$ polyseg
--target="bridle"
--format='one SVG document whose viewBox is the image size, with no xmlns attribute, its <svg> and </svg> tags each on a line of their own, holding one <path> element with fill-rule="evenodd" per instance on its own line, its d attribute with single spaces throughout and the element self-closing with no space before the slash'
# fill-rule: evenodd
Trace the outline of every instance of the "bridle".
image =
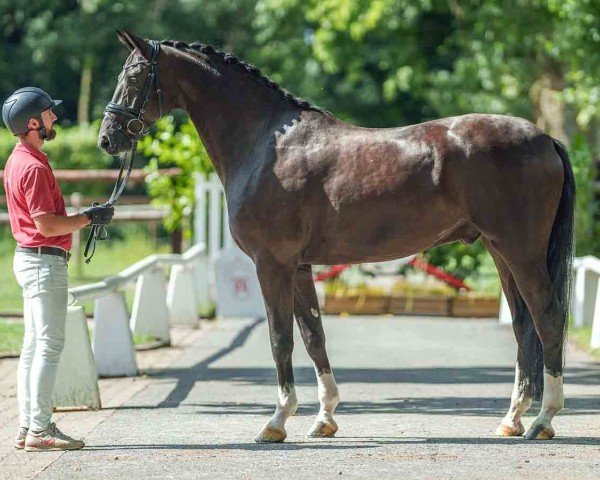
<svg viewBox="0 0 600 480">
<path fill-rule="evenodd" d="M 107 103 L 104 114 L 110 113 L 127 117 L 129 119 L 126 126 L 127 133 L 132 136 L 135 143 L 143 135 L 147 133 L 144 118 L 145 110 L 150 96 L 152 84 L 155 83 L 159 109 L 159 119 L 162 115 L 162 91 L 160 87 L 158 73 L 158 58 L 160 51 L 160 43 L 151 39 L 150 44 L 152 49 L 150 61 L 144 60 L 125 66 L 124 70 L 131 68 L 140 64 L 150 68 L 149 72 L 142 96 L 143 100 L 139 108 L 136 108 L 112 102 Z"/>
<path fill-rule="evenodd" d="M 144 60 L 125 66 L 124 70 L 141 64 L 150 69 L 141 98 L 142 102 L 138 107 L 123 105 L 110 101 L 105 108 L 104 115 L 109 113 L 123 116 L 127 118 L 126 131 L 131 140 L 131 148 L 128 154 L 119 157 L 121 167 L 111 195 L 105 205 L 110 206 L 114 205 L 123 192 L 131 173 L 138 142 L 141 137 L 148 133 L 144 119 L 147 105 L 154 83 L 159 109 L 159 118 L 162 117 L 162 107 L 163 99 L 158 76 L 158 58 L 160 51 L 160 42 L 150 39 L 150 45 L 152 49 L 150 61 Z M 90 262 L 95 252 L 96 241 L 108 239 L 108 233 L 103 225 L 93 225 L 88 238 L 84 254 L 86 265 Z M 129 155 L 128 167 L 125 172 L 125 157 Z M 116 123 L 118 130 L 123 128 L 120 123 Z M 89 247 L 92 247 L 92 253 L 88 258 Z M 94 206 L 100 205 L 96 202 Z"/>
</svg>

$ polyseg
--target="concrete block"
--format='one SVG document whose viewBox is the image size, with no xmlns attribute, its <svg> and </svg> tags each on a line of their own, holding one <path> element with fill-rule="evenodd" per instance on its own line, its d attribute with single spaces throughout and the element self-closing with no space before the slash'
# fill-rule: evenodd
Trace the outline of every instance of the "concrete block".
<svg viewBox="0 0 600 480">
<path fill-rule="evenodd" d="M 55 385 L 52 396 L 53 407 L 68 408 L 88 408 L 94 410 L 101 408 L 101 403 L 98 382 L 98 377 L 91 346 L 86 316 L 83 307 L 79 306 L 68 306 L 65 328 L 65 342 L 64 349 L 61 355 Z"/>
<path fill-rule="evenodd" d="M 169 322 L 169 317 L 166 300 L 166 282 L 164 274 L 160 268 L 158 268 L 147 271 L 138 278 L 132 310 L 131 321 L 131 329 L 134 334 L 139 335 L 149 335 L 154 337 L 161 341 L 166 345 L 170 345 Z"/>
<path fill-rule="evenodd" d="M 93 349 L 98 375 L 103 376 L 136 376 L 138 372 L 129 321 L 126 303 L 123 292 L 111 292 L 95 300 L 94 317 Z"/>
<path fill-rule="evenodd" d="M 197 328 L 199 326 L 198 319 L 198 304 L 194 279 L 194 268 L 189 266 L 181 265 L 174 265 L 171 269 L 167 291 L 166 301 L 171 325 L 180 325 L 189 326 Z"/>
</svg>

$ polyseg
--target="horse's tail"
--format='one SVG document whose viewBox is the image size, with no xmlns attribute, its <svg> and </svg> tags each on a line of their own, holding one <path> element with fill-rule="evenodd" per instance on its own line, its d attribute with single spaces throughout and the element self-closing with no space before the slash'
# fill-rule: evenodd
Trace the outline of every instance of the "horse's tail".
<svg viewBox="0 0 600 480">
<path fill-rule="evenodd" d="M 567 151 L 562 143 L 554 139 L 555 148 L 563 163 L 564 177 L 561 198 L 553 226 L 549 242 L 547 254 L 547 265 L 552 283 L 553 294 L 559 302 L 563 321 L 563 344 L 566 339 L 573 278 L 574 228 L 574 218 L 576 194 L 576 189 L 574 175 Z"/>
<path fill-rule="evenodd" d="M 563 345 L 566 338 L 573 272 L 572 265 L 574 238 L 575 183 L 571 164 L 565 147 L 557 140 L 553 139 L 555 148 L 563 163 L 564 177 L 561 197 L 549 241 L 547 252 L 547 266 L 552 284 L 553 296 L 560 304 L 563 334 Z M 542 345 L 536 331 L 529 311 L 524 314 L 522 329 L 522 349 L 524 365 L 522 365 L 527 389 L 534 399 L 540 399 L 543 392 L 543 375 L 544 369 Z"/>
</svg>

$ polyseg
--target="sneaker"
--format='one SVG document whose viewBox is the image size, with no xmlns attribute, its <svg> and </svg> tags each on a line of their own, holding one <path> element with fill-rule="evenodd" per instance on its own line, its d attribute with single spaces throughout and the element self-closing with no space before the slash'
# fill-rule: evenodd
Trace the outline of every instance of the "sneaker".
<svg viewBox="0 0 600 480">
<path fill-rule="evenodd" d="M 27 433 L 24 449 L 29 452 L 36 451 L 76 450 L 84 447 L 84 442 L 80 440 L 76 440 L 64 434 L 56 427 L 55 423 L 51 423 L 47 428 L 47 429 L 39 433 L 36 433 L 31 430 Z"/>
<path fill-rule="evenodd" d="M 16 437 L 15 437 L 13 446 L 17 449 L 23 449 L 25 446 L 25 440 L 28 432 L 28 428 L 22 427 L 21 427 Z"/>
</svg>

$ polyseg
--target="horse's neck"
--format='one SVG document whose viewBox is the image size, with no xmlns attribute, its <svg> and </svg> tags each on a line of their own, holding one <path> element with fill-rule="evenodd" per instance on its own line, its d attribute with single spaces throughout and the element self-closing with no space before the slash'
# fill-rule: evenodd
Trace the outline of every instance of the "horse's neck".
<svg viewBox="0 0 600 480">
<path fill-rule="evenodd" d="M 291 108 L 287 103 L 273 92 L 260 85 L 251 77 L 242 73 L 231 72 L 232 65 L 217 65 L 223 67 L 218 76 L 197 64 L 181 70 L 181 76 L 178 83 L 182 105 L 178 105 L 187 111 L 195 126 L 219 175 L 223 181 L 242 167 L 244 162 L 253 161 L 253 153 L 267 137 L 278 117 Z"/>
</svg>

